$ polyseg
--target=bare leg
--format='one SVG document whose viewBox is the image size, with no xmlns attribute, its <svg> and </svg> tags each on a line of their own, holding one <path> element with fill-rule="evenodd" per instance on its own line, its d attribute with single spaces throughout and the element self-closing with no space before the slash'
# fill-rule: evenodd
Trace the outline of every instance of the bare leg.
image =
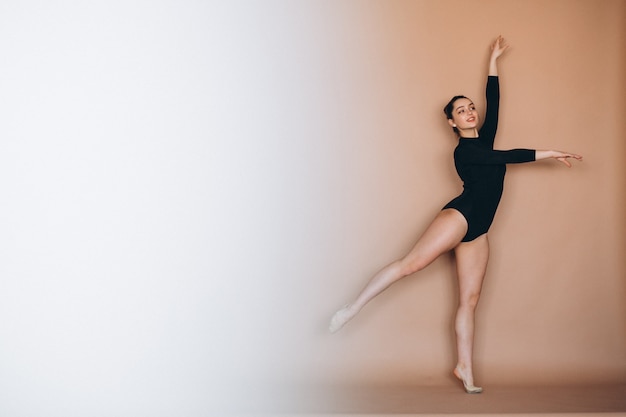
<svg viewBox="0 0 626 417">
<path fill-rule="evenodd" d="M 472 241 L 459 244 L 455 249 L 459 287 L 459 306 L 457 312 L 455 324 L 458 360 L 454 373 L 463 383 L 467 393 L 477 393 L 482 392 L 482 388 L 474 386 L 472 356 L 473 358 L 474 326 L 474 314 L 480 295 L 489 255 L 489 245 L 486 233 Z"/>
<path fill-rule="evenodd" d="M 333 316 L 329 329 L 333 333 L 339 330 L 350 320 L 370 301 L 398 280 L 424 268 L 442 254 L 456 247 L 464 236 L 467 229 L 467 223 L 462 214 L 453 209 L 446 209 L 439 213 L 417 242 L 413 248 L 405 257 L 390 264 L 384 268 L 372 278 L 354 301 L 340 310 Z"/>
</svg>

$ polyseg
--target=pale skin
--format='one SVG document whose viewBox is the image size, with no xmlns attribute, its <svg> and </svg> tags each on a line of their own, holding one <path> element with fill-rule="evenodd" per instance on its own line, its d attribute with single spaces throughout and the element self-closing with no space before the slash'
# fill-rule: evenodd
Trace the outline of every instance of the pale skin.
<svg viewBox="0 0 626 417">
<path fill-rule="evenodd" d="M 379 271 L 367 284 L 354 300 L 336 313 L 331 320 L 330 331 L 335 333 L 357 314 L 364 306 L 394 283 L 403 278 L 423 269 L 444 253 L 454 250 L 458 280 L 459 300 L 455 321 L 457 360 L 453 373 L 463 384 L 468 393 L 479 393 L 483 389 L 474 385 L 473 366 L 473 347 L 474 343 L 475 311 L 480 296 L 489 256 L 489 245 L 487 232 L 470 242 L 462 242 L 468 228 L 466 218 L 456 209 L 445 209 L 439 213 L 407 254 Z M 463 138 L 478 138 L 479 116 L 473 103 L 468 99 L 460 99 L 454 102 L 452 119 L 448 120 L 449 124 L 458 129 L 458 135 Z M 582 160 L 582 156 L 571 153 L 552 150 L 537 150 L 535 156 L 536 160 L 553 158 L 571 168 L 570 159 Z M 498 76 L 497 60 L 509 47 L 500 35 L 491 46 L 491 54 L 489 64 L 489 75 Z"/>
</svg>

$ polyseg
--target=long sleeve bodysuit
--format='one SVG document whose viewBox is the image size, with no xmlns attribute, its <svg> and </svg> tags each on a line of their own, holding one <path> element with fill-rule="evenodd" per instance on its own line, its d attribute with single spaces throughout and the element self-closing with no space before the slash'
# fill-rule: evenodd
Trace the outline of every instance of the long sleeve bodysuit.
<svg viewBox="0 0 626 417">
<path fill-rule="evenodd" d="M 460 138 L 454 153 L 454 159 L 457 172 L 463 183 L 464 190 L 460 195 L 448 203 L 443 209 L 453 208 L 459 211 L 465 218 L 468 224 L 468 230 L 462 241 L 469 242 L 486 233 L 492 224 L 502 193 L 507 163 L 518 163 L 531 162 L 535 160 L 535 150 L 525 149 L 516 149 L 504 151 L 493 150 L 498 121 L 499 101 L 499 81 L 497 76 L 488 76 L 486 89 L 487 107 L 485 121 L 478 133 L 478 138 Z"/>
</svg>

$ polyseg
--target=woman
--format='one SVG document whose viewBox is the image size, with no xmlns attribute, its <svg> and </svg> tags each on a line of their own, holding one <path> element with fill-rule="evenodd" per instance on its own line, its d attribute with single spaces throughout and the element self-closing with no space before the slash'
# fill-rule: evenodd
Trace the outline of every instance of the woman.
<svg viewBox="0 0 626 417">
<path fill-rule="evenodd" d="M 395 282 L 426 267 L 443 253 L 454 250 L 457 266 L 459 294 L 459 304 L 455 321 L 455 329 L 457 344 L 457 364 L 453 373 L 462 382 L 467 393 L 480 393 L 483 389 L 474 385 L 472 358 L 474 331 L 474 313 L 480 294 L 489 255 L 487 232 L 493 220 L 503 189 L 503 182 L 507 163 L 521 163 L 553 158 L 570 167 L 569 157 L 582 161 L 582 156 L 566 152 L 519 149 L 504 151 L 493 150 L 498 118 L 499 92 L 497 61 L 508 47 L 501 36 L 492 43 L 487 84 L 487 110 L 484 124 L 478 130 L 479 116 L 473 101 L 463 96 L 455 96 L 444 109 L 449 123 L 459 138 L 459 143 L 454 152 L 456 170 L 464 183 L 464 192 L 445 206 L 406 256 L 388 265 L 374 276 L 354 301 L 337 312 L 332 318 L 329 329 L 333 334 L 350 320 L 371 300 Z"/>
</svg>

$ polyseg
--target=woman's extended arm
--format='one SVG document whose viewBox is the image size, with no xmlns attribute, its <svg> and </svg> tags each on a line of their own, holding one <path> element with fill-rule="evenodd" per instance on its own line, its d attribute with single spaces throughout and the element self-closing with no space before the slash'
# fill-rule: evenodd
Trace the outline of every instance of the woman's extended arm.
<svg viewBox="0 0 626 417">
<path fill-rule="evenodd" d="M 567 167 L 572 167 L 567 158 L 573 158 L 582 162 L 582 156 L 571 153 L 552 150 L 513 149 L 509 150 L 489 150 L 476 146 L 464 146 L 462 147 L 457 147 L 455 151 L 455 161 L 471 164 L 502 164 L 521 163 L 537 161 L 544 159 L 553 158 L 565 164 Z"/>
<path fill-rule="evenodd" d="M 552 158 L 556 159 L 564 164 L 569 167 L 571 167 L 571 163 L 568 160 L 568 158 L 573 158 L 579 161 L 582 161 L 582 156 L 575 154 L 571 153 L 552 150 L 536 150 L 535 156 L 535 160 L 539 160 Z"/>
<path fill-rule="evenodd" d="M 492 51 L 489 63 L 489 70 L 488 75 L 493 76 L 498 76 L 497 64 L 497 60 L 504 52 L 510 45 L 506 44 L 502 36 L 498 36 L 498 37 L 492 45 L 491 48 Z"/>
</svg>

